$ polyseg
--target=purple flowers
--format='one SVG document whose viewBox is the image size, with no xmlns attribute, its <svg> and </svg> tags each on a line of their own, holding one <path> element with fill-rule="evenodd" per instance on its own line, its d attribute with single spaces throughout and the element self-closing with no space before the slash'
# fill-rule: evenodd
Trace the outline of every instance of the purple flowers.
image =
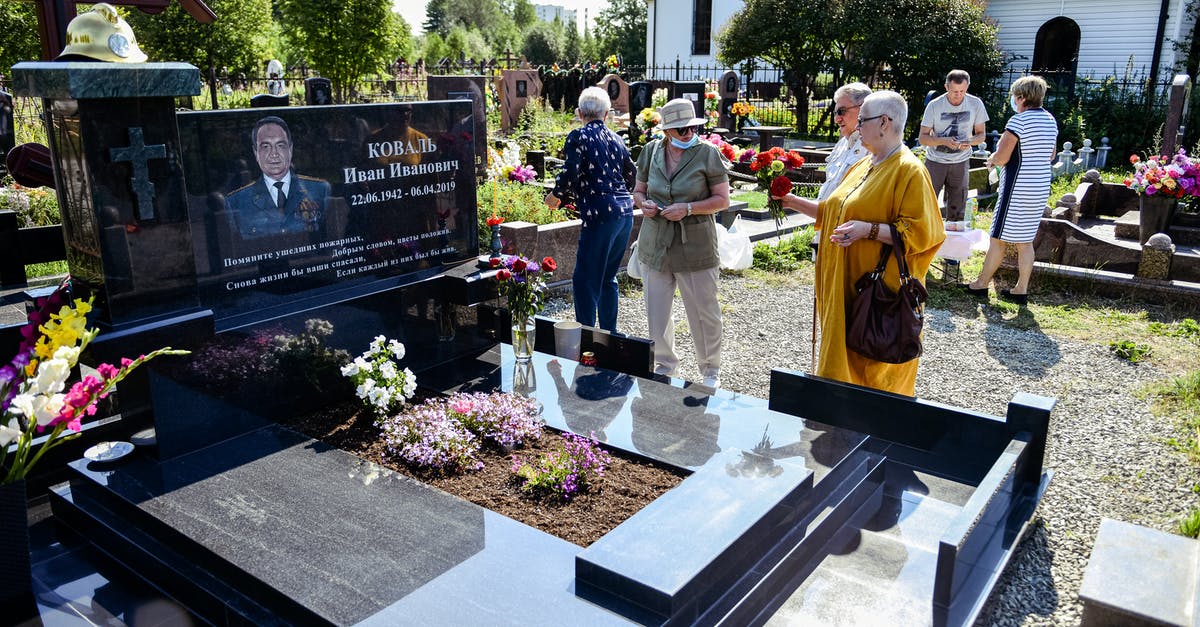
<svg viewBox="0 0 1200 627">
<path fill-rule="evenodd" d="M 529 165 L 523 165 L 512 169 L 508 174 L 509 180 L 522 183 L 530 183 L 536 179 L 536 173 L 533 167 Z"/>
<path fill-rule="evenodd" d="M 542 424 L 536 417 L 537 406 L 532 400 L 508 393 L 460 393 L 447 398 L 431 399 L 400 414 L 382 420 L 381 429 L 389 452 L 409 464 L 422 467 L 478 470 L 483 465 L 476 456 L 485 439 L 504 447 L 510 448 L 541 436 Z"/>
<path fill-rule="evenodd" d="M 1200 167 L 1195 159 L 1189 158 L 1185 149 L 1181 149 L 1172 157 L 1164 156 L 1154 157 L 1143 161 L 1135 154 L 1129 159 L 1136 169 L 1132 175 L 1124 179 L 1124 184 L 1138 193 L 1150 196 L 1160 195 L 1177 198 L 1200 195 Z"/>
<path fill-rule="evenodd" d="M 563 500 L 569 500 L 576 494 L 587 489 L 600 477 L 611 462 L 611 456 L 601 449 L 594 437 L 586 438 L 570 433 L 562 433 L 562 450 L 542 456 L 533 462 L 514 456 L 511 471 L 521 482 L 521 489 L 525 492 L 542 495 L 556 495 Z"/>
</svg>

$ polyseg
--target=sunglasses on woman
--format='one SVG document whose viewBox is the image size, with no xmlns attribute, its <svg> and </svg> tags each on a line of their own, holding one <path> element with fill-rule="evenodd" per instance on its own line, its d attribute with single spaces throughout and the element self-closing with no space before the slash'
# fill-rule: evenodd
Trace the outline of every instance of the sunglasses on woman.
<svg viewBox="0 0 1200 627">
<path fill-rule="evenodd" d="M 699 127 L 690 126 L 674 129 L 677 134 L 681 136 L 685 136 L 697 131 Z"/>
</svg>

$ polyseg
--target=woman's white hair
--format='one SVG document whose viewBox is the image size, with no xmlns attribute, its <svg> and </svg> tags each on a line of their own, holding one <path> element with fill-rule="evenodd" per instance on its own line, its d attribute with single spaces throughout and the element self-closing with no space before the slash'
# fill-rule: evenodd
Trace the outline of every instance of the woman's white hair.
<svg viewBox="0 0 1200 627">
<path fill-rule="evenodd" d="M 583 90 L 580 95 L 577 106 L 579 110 L 581 118 L 586 120 L 603 119 L 608 113 L 611 108 L 611 101 L 606 91 L 602 88 L 593 86 Z"/>
<path fill-rule="evenodd" d="M 860 117 L 866 118 L 885 114 L 893 123 L 896 132 L 902 137 L 907 119 L 908 111 L 907 103 L 903 97 L 896 92 L 888 90 L 874 91 L 864 99 L 860 113 Z"/>
<path fill-rule="evenodd" d="M 859 82 L 854 82 L 839 87 L 834 93 L 833 98 L 835 102 L 845 96 L 849 96 L 855 105 L 861 105 L 866 97 L 872 93 L 872 89 L 866 84 Z"/>
</svg>

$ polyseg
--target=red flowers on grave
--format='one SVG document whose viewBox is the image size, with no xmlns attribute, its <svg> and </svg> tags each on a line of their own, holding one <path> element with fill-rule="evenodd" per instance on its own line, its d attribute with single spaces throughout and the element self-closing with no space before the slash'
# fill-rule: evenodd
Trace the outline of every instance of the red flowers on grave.
<svg viewBox="0 0 1200 627">
<path fill-rule="evenodd" d="M 493 260 L 493 266 L 499 266 L 496 276 L 501 294 L 506 297 L 514 324 L 523 329 L 526 322 L 542 309 L 547 293 L 546 280 L 557 268 L 555 260 L 547 256 L 540 262 L 517 255 L 504 255 L 498 260 Z"/>
<path fill-rule="evenodd" d="M 487 226 L 492 227 L 498 226 L 504 222 L 504 219 L 501 217 L 493 214 L 493 215 L 487 218 L 486 221 Z"/>
<path fill-rule="evenodd" d="M 770 150 L 758 153 L 754 158 L 749 167 L 759 181 L 760 187 L 768 190 L 771 196 L 782 196 L 790 192 L 792 187 L 790 179 L 786 176 L 787 172 L 801 168 L 806 160 L 796 151 L 787 151 L 779 147 L 772 147 Z M 767 206 L 771 216 L 775 221 L 777 230 L 780 226 L 785 215 L 781 200 L 769 199 Z"/>
</svg>

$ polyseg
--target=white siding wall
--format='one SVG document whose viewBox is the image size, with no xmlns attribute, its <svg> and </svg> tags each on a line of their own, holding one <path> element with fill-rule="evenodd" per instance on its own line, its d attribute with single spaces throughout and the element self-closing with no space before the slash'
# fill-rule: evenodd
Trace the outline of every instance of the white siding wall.
<svg viewBox="0 0 1200 627">
<path fill-rule="evenodd" d="M 1079 25 L 1081 34 L 1077 75 L 1103 77 L 1114 74 L 1121 76 L 1132 54 L 1134 70 L 1149 71 L 1154 48 L 1160 2 L 1153 0 L 990 0 L 985 13 L 999 23 L 999 39 L 1003 50 L 1023 56 L 1013 64 L 1020 69 L 1031 64 L 1038 29 L 1047 21 L 1060 15 L 1072 19 Z M 1183 0 L 1171 0 L 1161 59 L 1162 76 L 1169 76 L 1175 63 L 1175 55 L 1171 42 L 1191 26 L 1181 21 Z"/>
<path fill-rule="evenodd" d="M 1006 51 L 1025 57 L 1014 64 L 1019 68 L 1025 68 L 1032 60 L 1037 30 L 1047 21 L 1060 15 L 1071 18 L 1080 26 L 1081 38 L 1077 72 L 1081 77 L 1089 74 L 1099 77 L 1122 74 L 1131 54 L 1135 69 L 1149 72 L 1161 2 L 1157 0 L 990 0 L 985 13 L 999 23 L 999 42 Z M 716 36 L 731 16 L 743 7 L 743 0 L 713 0 L 713 49 L 711 55 L 697 56 L 691 55 L 691 28 L 692 0 L 648 0 L 647 57 L 649 65 L 673 65 L 677 57 L 684 64 L 716 64 Z M 1185 0 L 1171 0 L 1160 65 L 1163 77 L 1172 74 L 1177 59 L 1171 42 L 1186 37 L 1192 26 L 1184 17 Z M 655 42 L 655 5 L 661 26 Z"/>
<path fill-rule="evenodd" d="M 646 55 L 650 65 L 673 65 L 677 58 L 682 65 L 707 65 L 716 63 L 715 28 L 713 34 L 714 44 L 712 54 L 700 55 L 691 54 L 691 34 L 692 0 L 649 0 L 646 5 L 647 10 L 646 29 Z M 713 13 L 724 10 L 724 5 L 733 5 L 732 12 L 742 8 L 742 0 L 713 0 Z M 654 18 L 659 18 L 658 40 L 654 41 L 655 29 Z M 653 52 L 655 59 L 648 59 Z"/>
</svg>

